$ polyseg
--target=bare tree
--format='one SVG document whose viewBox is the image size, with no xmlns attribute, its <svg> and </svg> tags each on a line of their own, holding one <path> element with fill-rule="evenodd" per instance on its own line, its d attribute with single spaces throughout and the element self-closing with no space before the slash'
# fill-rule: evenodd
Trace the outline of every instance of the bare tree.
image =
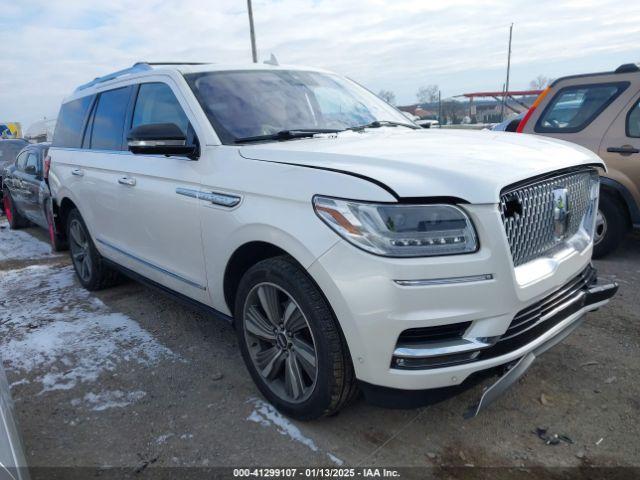
<svg viewBox="0 0 640 480">
<path fill-rule="evenodd" d="M 378 96 L 382 99 L 388 103 L 392 105 L 395 105 L 396 100 L 395 95 L 392 91 L 383 89 L 378 92 Z"/>
<path fill-rule="evenodd" d="M 439 89 L 438 85 L 432 84 L 425 86 L 419 87 L 419 88 L 416 94 L 417 99 L 419 103 L 435 103 L 438 99 L 438 95 Z"/>
<path fill-rule="evenodd" d="M 542 75 L 538 75 L 535 79 L 531 81 L 529 85 L 531 90 L 542 90 L 548 86 L 551 80 L 548 78 Z"/>
</svg>

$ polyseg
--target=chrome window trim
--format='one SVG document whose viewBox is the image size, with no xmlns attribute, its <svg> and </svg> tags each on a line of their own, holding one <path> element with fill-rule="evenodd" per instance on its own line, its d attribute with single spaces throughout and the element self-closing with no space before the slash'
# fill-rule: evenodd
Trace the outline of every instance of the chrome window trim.
<svg viewBox="0 0 640 480">
<path fill-rule="evenodd" d="M 121 254 L 126 256 L 144 265 L 171 277 L 203 291 L 207 289 L 206 286 L 201 285 L 176 273 L 161 267 L 149 261 L 137 256 L 110 243 L 100 238 L 96 238 L 97 242 L 110 248 Z"/>
</svg>

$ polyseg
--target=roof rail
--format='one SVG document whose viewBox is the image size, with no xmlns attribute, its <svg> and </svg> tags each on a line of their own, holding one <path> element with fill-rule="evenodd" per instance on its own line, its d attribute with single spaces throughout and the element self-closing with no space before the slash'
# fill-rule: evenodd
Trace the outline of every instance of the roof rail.
<svg viewBox="0 0 640 480">
<path fill-rule="evenodd" d="M 140 64 L 144 64 L 153 66 L 156 65 L 206 65 L 211 63 L 209 62 L 139 62 L 135 65 Z"/>
<path fill-rule="evenodd" d="M 615 70 L 615 73 L 629 73 L 636 72 L 640 71 L 640 67 L 638 64 L 634 63 L 629 63 L 621 65 Z"/>
<path fill-rule="evenodd" d="M 111 73 L 107 75 L 95 78 L 95 79 L 87 83 L 83 84 L 76 88 L 76 91 L 79 91 L 107 81 L 112 80 L 125 75 L 146 71 L 151 70 L 150 64 L 143 62 L 138 62 L 131 67 Z"/>
</svg>

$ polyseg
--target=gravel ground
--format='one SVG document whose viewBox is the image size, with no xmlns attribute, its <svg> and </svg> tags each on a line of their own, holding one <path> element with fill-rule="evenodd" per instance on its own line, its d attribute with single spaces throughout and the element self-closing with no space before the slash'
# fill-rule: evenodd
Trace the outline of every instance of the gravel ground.
<svg viewBox="0 0 640 480">
<path fill-rule="evenodd" d="M 0 221 L 0 349 L 12 388 L 27 459 L 32 467 L 87 467 L 82 476 L 101 467 L 122 467 L 121 471 L 145 478 L 157 478 L 164 467 L 263 466 L 350 466 L 439 467 L 418 472 L 449 479 L 453 468 L 467 466 L 496 467 L 526 467 L 531 478 L 543 478 L 557 471 L 573 473 L 598 470 L 571 467 L 640 467 L 639 415 L 640 411 L 640 310 L 640 234 L 629 235 L 619 252 L 596 264 L 602 278 L 619 281 L 620 293 L 607 307 L 589 315 L 585 323 L 562 343 L 540 357 L 522 379 L 478 417 L 465 421 L 461 414 L 478 398 L 482 385 L 439 405 L 415 410 L 387 410 L 373 407 L 360 400 L 335 417 L 307 423 L 293 422 L 279 415 L 258 393 L 242 363 L 231 326 L 209 318 L 134 282 L 94 294 L 84 291 L 76 281 L 66 254 L 51 255 L 44 244 L 45 233 L 33 228 L 13 233 Z M 556 445 L 548 445 L 535 434 L 537 428 L 547 429 L 547 434 L 567 437 Z M 473 477 L 475 469 L 462 469 L 454 476 Z M 48 478 L 38 468 L 31 473 L 34 478 Z M 621 470 L 623 477 L 640 472 L 636 470 Z M 492 479 L 503 470 L 490 470 Z M 72 478 L 70 469 L 61 478 Z"/>
</svg>

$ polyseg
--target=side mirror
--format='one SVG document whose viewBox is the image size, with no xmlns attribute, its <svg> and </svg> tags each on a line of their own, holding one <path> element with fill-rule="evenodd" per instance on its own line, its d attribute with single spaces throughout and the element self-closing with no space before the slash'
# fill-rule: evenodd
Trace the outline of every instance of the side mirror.
<svg viewBox="0 0 640 480">
<path fill-rule="evenodd" d="M 33 165 L 27 165 L 25 168 L 25 173 L 31 175 L 35 175 L 37 174 L 37 170 L 35 166 Z"/>
<path fill-rule="evenodd" d="M 127 136 L 128 148 L 133 154 L 151 154 L 171 156 L 184 156 L 195 159 L 198 150 L 196 145 L 188 145 L 186 136 L 176 124 L 172 123 L 160 123 L 156 124 L 145 124 L 132 129 Z"/>
</svg>

